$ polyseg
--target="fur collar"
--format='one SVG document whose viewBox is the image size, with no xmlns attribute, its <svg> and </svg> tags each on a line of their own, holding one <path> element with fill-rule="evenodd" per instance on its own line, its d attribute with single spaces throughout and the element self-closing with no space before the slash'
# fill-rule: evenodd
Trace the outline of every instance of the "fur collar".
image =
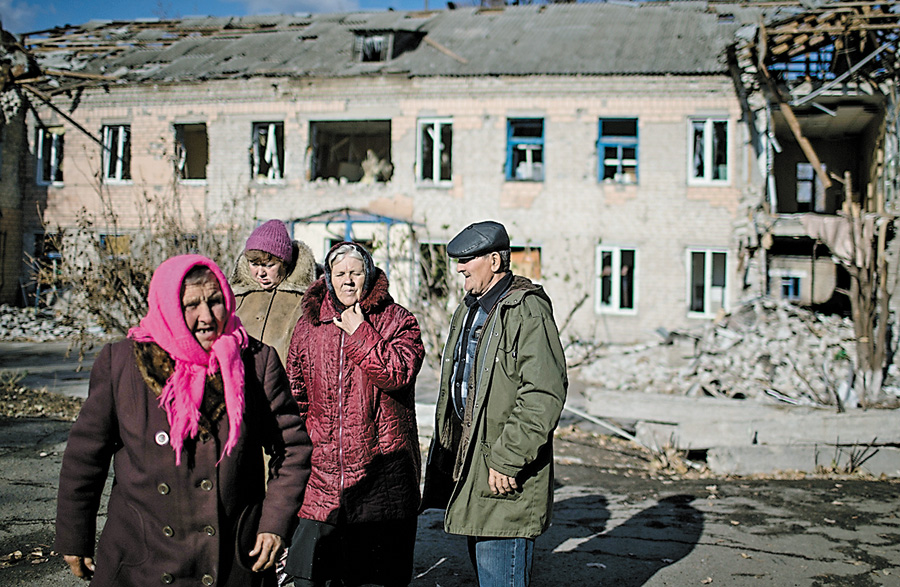
<svg viewBox="0 0 900 587">
<path fill-rule="evenodd" d="M 322 307 L 326 302 L 326 296 L 328 306 L 337 313 L 337 303 L 331 298 L 323 276 L 312 284 L 306 292 L 302 302 L 303 313 L 302 318 L 317 326 L 321 324 L 321 315 Z M 379 311 L 393 303 L 393 299 L 388 291 L 389 285 L 387 277 L 380 268 L 374 268 L 375 278 L 373 286 L 366 296 L 360 302 L 360 307 L 365 314 L 370 314 Z"/>
<path fill-rule="evenodd" d="M 295 240 L 293 244 L 294 256 L 296 262 L 292 271 L 276 288 L 276 290 L 303 294 L 316 278 L 316 262 L 311 249 L 304 242 Z M 264 291 L 258 282 L 252 277 L 246 256 L 242 253 L 238 259 L 230 280 L 234 294 L 238 296 L 257 291 Z"/>
</svg>

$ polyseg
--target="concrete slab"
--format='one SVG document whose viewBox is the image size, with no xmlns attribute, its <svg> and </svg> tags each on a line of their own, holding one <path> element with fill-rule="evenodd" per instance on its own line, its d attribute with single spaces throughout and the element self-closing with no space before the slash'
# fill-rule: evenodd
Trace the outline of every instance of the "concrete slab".
<svg viewBox="0 0 900 587">
<path fill-rule="evenodd" d="M 839 447 L 819 445 L 783 445 L 777 446 L 723 447 L 711 448 L 707 453 L 707 465 L 714 474 L 739 475 L 770 474 L 786 471 L 794 471 L 812 473 L 822 470 L 848 474 L 858 472 L 880 477 L 900 478 L 900 449 L 893 447 L 882 447 L 870 449 L 866 447 Z"/>
</svg>

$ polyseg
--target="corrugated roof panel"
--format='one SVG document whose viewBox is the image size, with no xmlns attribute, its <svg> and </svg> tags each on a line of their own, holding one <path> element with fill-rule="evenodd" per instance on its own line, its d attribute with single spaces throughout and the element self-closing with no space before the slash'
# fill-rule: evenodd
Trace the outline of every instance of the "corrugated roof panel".
<svg viewBox="0 0 900 587">
<path fill-rule="evenodd" d="M 426 12 L 376 12 L 231 18 L 194 18 L 156 23 L 88 23 L 80 37 L 99 44 L 95 55 L 73 54 L 70 67 L 84 71 L 107 71 L 123 66 L 136 68 L 134 79 L 147 79 L 146 62 L 153 61 L 163 65 L 153 76 L 172 81 L 203 76 L 209 78 L 272 74 L 282 70 L 298 76 L 318 75 L 339 77 L 404 72 L 411 76 L 447 75 L 452 76 L 510 75 L 708 74 L 725 73 L 724 50 L 733 40 L 739 23 L 720 24 L 717 14 L 700 8 L 706 4 L 692 2 L 673 7 L 672 3 L 624 4 L 609 3 L 532 5 L 489 10 L 473 8 Z M 357 63 L 352 50 L 356 31 L 406 31 L 426 37 L 417 46 L 385 63 Z M 120 46 L 114 54 L 106 51 L 112 42 Z M 150 57 L 146 51 L 158 45 L 159 49 Z"/>
</svg>

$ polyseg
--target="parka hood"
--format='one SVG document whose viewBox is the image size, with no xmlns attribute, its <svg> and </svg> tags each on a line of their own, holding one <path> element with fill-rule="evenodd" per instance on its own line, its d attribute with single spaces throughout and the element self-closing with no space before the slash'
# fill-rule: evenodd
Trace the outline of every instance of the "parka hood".
<svg viewBox="0 0 900 587">
<path fill-rule="evenodd" d="M 293 245 L 293 251 L 296 262 L 293 269 L 275 289 L 279 291 L 287 291 L 303 294 L 316 278 L 316 263 L 311 248 L 302 241 L 294 240 Z M 239 296 L 256 291 L 263 291 L 262 287 L 252 276 L 246 256 L 242 253 L 238 258 L 230 281 L 235 295 Z"/>
</svg>

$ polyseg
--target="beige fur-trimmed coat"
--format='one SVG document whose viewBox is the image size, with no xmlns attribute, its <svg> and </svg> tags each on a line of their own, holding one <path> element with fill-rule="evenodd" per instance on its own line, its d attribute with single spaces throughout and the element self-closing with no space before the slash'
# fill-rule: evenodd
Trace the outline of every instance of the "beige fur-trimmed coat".
<svg viewBox="0 0 900 587">
<path fill-rule="evenodd" d="M 302 313 L 301 305 L 304 293 L 316 278 L 316 263 L 311 249 L 302 241 L 293 241 L 294 256 L 297 260 L 293 269 L 275 289 L 268 291 L 264 290 L 252 276 L 246 256 L 242 253 L 237 262 L 230 281 L 236 300 L 235 314 L 240 318 L 249 335 L 275 348 L 283 365 L 286 362 L 290 343 L 294 328 Z"/>
</svg>

